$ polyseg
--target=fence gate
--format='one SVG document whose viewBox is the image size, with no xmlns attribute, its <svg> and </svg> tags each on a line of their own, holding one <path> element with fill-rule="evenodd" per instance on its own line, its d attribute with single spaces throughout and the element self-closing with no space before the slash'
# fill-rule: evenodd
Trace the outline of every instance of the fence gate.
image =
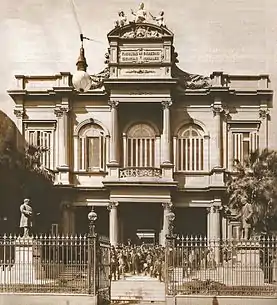
<svg viewBox="0 0 277 305">
<path fill-rule="evenodd" d="M 97 267 L 98 273 L 97 271 L 98 281 L 97 290 L 98 300 L 98 304 L 109 304 L 111 301 L 111 273 L 110 262 L 111 264 L 110 257 L 110 249 L 111 251 L 110 243 L 108 238 L 102 237 L 100 236 L 98 240 L 97 255 Z"/>
</svg>

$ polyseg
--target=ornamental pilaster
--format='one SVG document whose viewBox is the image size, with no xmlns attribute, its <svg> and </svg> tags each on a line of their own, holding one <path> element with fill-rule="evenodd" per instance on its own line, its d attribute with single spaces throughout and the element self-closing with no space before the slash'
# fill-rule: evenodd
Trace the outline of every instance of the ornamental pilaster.
<svg viewBox="0 0 277 305">
<path fill-rule="evenodd" d="M 109 100 L 108 103 L 110 107 L 111 121 L 111 129 L 110 148 L 110 163 L 113 163 L 118 164 L 119 160 L 118 159 L 118 108 L 119 102 L 115 100 Z"/>
<path fill-rule="evenodd" d="M 56 151 L 57 169 L 59 170 L 58 179 L 58 184 L 69 184 L 69 144 L 70 146 L 69 138 L 70 140 L 69 131 L 69 114 L 70 110 L 69 103 L 68 99 L 62 99 L 62 104 L 57 106 L 54 110 L 54 114 L 56 115 L 57 119 L 57 124 L 56 143 L 57 147 Z"/>
<path fill-rule="evenodd" d="M 23 106 L 21 107 L 17 107 L 14 109 L 14 113 L 16 117 L 16 125 L 19 132 L 16 137 L 17 141 L 17 147 L 19 148 L 25 145 L 24 143 L 24 139 L 22 139 L 22 135 L 24 138 L 23 131 L 23 120 L 25 115 L 25 111 L 23 107 Z"/>
<path fill-rule="evenodd" d="M 222 117 L 223 115 L 227 116 L 229 115 L 229 111 L 227 109 L 223 104 L 221 99 L 215 97 L 214 102 L 211 106 L 214 116 L 215 131 L 213 135 L 212 136 L 212 149 L 213 153 L 212 168 L 222 168 L 222 152 L 223 144 L 222 146 L 223 141 L 222 130 Z"/>
<path fill-rule="evenodd" d="M 259 132 L 260 134 L 260 147 L 258 148 L 262 149 L 260 150 L 268 148 L 268 136 L 269 138 L 268 131 L 268 123 L 270 115 L 270 112 L 266 104 L 262 104 L 260 107 L 259 112 L 259 117 L 261 121 L 261 124 Z"/>
</svg>

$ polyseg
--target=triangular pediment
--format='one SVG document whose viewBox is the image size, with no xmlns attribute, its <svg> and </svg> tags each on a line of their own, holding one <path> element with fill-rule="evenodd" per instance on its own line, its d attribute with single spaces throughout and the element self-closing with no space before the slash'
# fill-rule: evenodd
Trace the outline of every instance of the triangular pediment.
<svg viewBox="0 0 277 305">
<path fill-rule="evenodd" d="M 108 33 L 108 39 L 115 38 L 115 37 L 125 39 L 154 39 L 166 37 L 172 37 L 173 39 L 173 34 L 170 30 L 163 26 L 159 26 L 154 24 L 148 23 L 130 23 L 121 27 L 119 26 L 116 27 Z"/>
</svg>

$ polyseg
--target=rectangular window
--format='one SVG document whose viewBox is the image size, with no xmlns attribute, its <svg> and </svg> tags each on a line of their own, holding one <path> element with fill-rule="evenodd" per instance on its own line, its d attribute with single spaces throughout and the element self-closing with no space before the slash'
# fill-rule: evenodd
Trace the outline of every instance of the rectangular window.
<svg viewBox="0 0 277 305">
<path fill-rule="evenodd" d="M 131 138 L 127 140 L 127 166 L 130 167 L 153 167 L 155 166 L 154 162 L 155 158 L 155 140 L 153 139 L 133 138 Z"/>
<path fill-rule="evenodd" d="M 250 132 L 234 132 L 232 133 L 233 139 L 233 160 L 237 160 L 242 163 L 248 158 L 250 154 L 258 149 L 259 149 L 259 137 L 257 131 L 252 131 Z"/>
<path fill-rule="evenodd" d="M 177 140 L 177 171 L 202 171 L 204 168 L 204 154 L 203 149 L 204 147 L 202 138 L 182 138 Z"/>
<path fill-rule="evenodd" d="M 83 137 L 79 138 L 79 169 L 82 170 L 93 171 L 104 170 L 105 164 L 105 151 L 106 153 L 105 144 L 105 140 L 104 136 L 93 136 L 91 137 Z"/>
<path fill-rule="evenodd" d="M 51 124 L 40 122 L 35 123 L 31 122 L 25 122 L 25 138 L 29 145 L 40 148 L 44 151 L 41 154 L 40 161 L 41 165 L 49 169 L 54 169 L 54 133 L 55 127 L 53 123 Z"/>
</svg>

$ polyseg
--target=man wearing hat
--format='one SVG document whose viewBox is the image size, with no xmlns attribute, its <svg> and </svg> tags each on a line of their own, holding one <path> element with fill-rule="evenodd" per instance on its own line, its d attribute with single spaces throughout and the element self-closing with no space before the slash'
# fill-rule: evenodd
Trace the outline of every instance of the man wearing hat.
<svg viewBox="0 0 277 305">
<path fill-rule="evenodd" d="M 29 237 L 30 229 L 30 227 L 31 229 L 33 224 L 32 222 L 33 214 L 33 210 L 30 204 L 30 199 L 26 198 L 23 203 L 23 204 L 20 205 L 21 218 L 20 219 L 20 228 L 23 228 L 23 237 Z"/>
</svg>

